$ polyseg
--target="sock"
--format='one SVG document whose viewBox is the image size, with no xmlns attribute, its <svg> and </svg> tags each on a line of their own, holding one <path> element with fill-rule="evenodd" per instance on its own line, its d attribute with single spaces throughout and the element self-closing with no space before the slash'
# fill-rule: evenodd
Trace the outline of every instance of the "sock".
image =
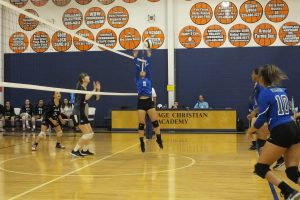
<svg viewBox="0 0 300 200">
<path fill-rule="evenodd" d="M 294 189 L 289 186 L 289 185 L 282 181 L 278 186 L 278 187 L 281 191 L 284 196 L 285 197 L 286 197 L 291 194 L 294 190 Z"/>
<path fill-rule="evenodd" d="M 83 150 L 83 151 L 87 151 L 89 149 L 89 145 L 84 145 Z"/>
<path fill-rule="evenodd" d="M 26 126 L 29 126 L 29 122 L 27 120 L 26 122 Z"/>
<path fill-rule="evenodd" d="M 35 129 L 35 125 L 33 125 L 33 129 Z"/>
<path fill-rule="evenodd" d="M 139 140 L 140 138 L 140 143 L 144 143 L 144 137 L 140 137 Z"/>
<path fill-rule="evenodd" d="M 72 150 L 77 151 L 81 148 L 80 147 L 77 143 L 74 149 Z"/>
<path fill-rule="evenodd" d="M 0 122 L 0 128 L 3 128 L 3 123 L 1 119 Z"/>
<path fill-rule="evenodd" d="M 23 129 L 25 129 L 25 123 L 23 123 L 22 127 L 23 125 Z"/>
</svg>

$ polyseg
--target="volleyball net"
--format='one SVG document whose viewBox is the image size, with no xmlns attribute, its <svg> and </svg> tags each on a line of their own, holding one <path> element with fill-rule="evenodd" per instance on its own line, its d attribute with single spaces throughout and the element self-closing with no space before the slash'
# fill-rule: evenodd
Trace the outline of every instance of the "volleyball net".
<svg viewBox="0 0 300 200">
<path fill-rule="evenodd" d="M 69 51 L 73 52 L 98 51 L 108 51 L 118 56 L 124 57 L 125 63 L 127 59 L 133 59 L 132 55 L 113 49 L 111 42 L 111 33 L 104 31 L 96 35 L 92 33 L 93 30 L 88 28 L 82 29 L 78 29 L 78 23 L 83 20 L 83 16 L 78 16 L 76 12 L 76 8 L 68 8 L 63 15 L 64 21 L 63 19 L 64 25 L 60 20 L 59 22 L 54 20 L 55 17 L 51 16 L 57 14 L 51 11 L 37 12 L 32 8 L 27 9 L 20 5 L 25 1 L 18 1 L 0 0 L 1 14 L 0 26 L 1 56 L 0 64 L 3 66 L 2 75 L 4 74 L 4 67 L 7 71 L 10 67 L 8 64 L 15 61 L 6 62 L 3 55 L 8 54 L 35 54 L 32 56 L 33 61 L 38 67 L 40 58 L 43 53 L 68 52 Z M 102 92 L 99 93 L 75 90 L 58 87 L 41 86 L 38 81 L 33 76 L 29 78 L 33 81 L 31 82 L 5 82 L 3 78 L 0 81 L 0 87 L 8 88 L 23 89 L 46 91 L 58 91 L 66 93 L 73 93 L 96 94 L 112 96 L 136 96 L 136 93 Z M 93 24 L 93 15 L 97 12 L 95 10 L 88 19 L 91 25 Z M 52 79 L 56 78 L 50 75 L 44 78 Z M 76 78 L 72 80 L 63 80 L 65 81 L 76 82 Z M 22 63 L 21 67 L 26 66 L 26 63 Z M 77 72 L 78 75 L 83 70 Z M 138 59 L 142 62 L 145 60 Z M 32 83 L 37 83 L 39 84 L 30 84 Z"/>
</svg>

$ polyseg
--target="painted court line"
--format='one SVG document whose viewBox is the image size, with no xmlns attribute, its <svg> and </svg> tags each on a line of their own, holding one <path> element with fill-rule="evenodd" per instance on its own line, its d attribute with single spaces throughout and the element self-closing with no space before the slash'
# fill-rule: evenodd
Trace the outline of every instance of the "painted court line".
<svg viewBox="0 0 300 200">
<path fill-rule="evenodd" d="M 79 171 L 96 164 L 104 160 L 114 156 L 118 154 L 128 150 L 138 145 L 140 143 L 138 143 L 124 149 L 114 153 L 106 156 L 89 164 L 85 166 L 72 171 L 68 173 L 58 177 L 40 185 L 33 188 L 17 195 L 8 199 L 9 200 L 13 200 L 21 197 L 25 195 L 43 187 L 57 181 L 70 175 L 74 173 Z"/>
</svg>

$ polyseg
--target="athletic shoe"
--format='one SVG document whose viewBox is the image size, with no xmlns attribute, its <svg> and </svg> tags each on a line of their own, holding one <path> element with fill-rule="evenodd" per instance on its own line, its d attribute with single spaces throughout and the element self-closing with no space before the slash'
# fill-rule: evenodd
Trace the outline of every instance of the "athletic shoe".
<svg viewBox="0 0 300 200">
<path fill-rule="evenodd" d="M 65 146 L 64 146 L 59 143 L 57 143 L 56 146 L 57 149 L 65 149 Z"/>
<path fill-rule="evenodd" d="M 300 193 L 297 191 L 292 192 L 290 195 L 287 196 L 284 196 L 284 199 L 287 200 L 300 200 Z"/>
<path fill-rule="evenodd" d="M 84 157 L 80 152 L 79 150 L 77 151 L 72 150 L 70 154 L 75 157 Z"/>
<path fill-rule="evenodd" d="M 143 141 L 141 144 L 140 142 L 140 147 L 142 152 L 145 152 L 145 143 Z"/>
<path fill-rule="evenodd" d="M 34 132 L 35 132 L 35 128 L 32 128 L 31 131 Z"/>
<path fill-rule="evenodd" d="M 10 131 L 14 132 L 15 130 L 15 128 L 11 128 L 13 129 Z"/>
<path fill-rule="evenodd" d="M 284 159 L 282 156 L 280 159 L 278 159 L 274 167 L 273 166 L 273 170 L 277 170 L 285 164 Z"/>
<path fill-rule="evenodd" d="M 162 148 L 163 150 L 163 143 L 161 139 L 157 139 L 156 141 L 158 144 L 161 150 Z"/>
<path fill-rule="evenodd" d="M 256 148 L 257 150 L 256 145 L 251 145 L 249 149 L 249 150 L 253 151 L 251 150 L 256 150 Z"/>
<path fill-rule="evenodd" d="M 95 154 L 89 151 L 90 150 L 84 151 L 82 150 L 81 153 L 83 156 L 93 155 Z"/>
<path fill-rule="evenodd" d="M 37 151 L 37 145 L 33 144 L 32 147 L 32 151 Z"/>
</svg>

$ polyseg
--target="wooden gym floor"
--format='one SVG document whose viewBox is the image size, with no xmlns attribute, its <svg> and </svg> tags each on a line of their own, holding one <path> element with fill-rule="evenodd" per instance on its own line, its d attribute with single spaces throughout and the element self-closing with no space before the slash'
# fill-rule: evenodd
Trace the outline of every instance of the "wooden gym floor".
<svg viewBox="0 0 300 200">
<path fill-rule="evenodd" d="M 37 152 L 31 152 L 31 145 L 32 137 L 26 134 L 16 133 L 12 135 L 0 135 L 0 200 L 10 199 L 31 200 L 61 200 L 90 200 L 94 199 L 115 200 L 186 200 L 190 199 L 209 200 L 266 200 L 273 199 L 267 182 L 253 175 L 253 166 L 256 161 L 256 152 L 248 151 L 249 143 L 245 140 L 244 135 L 228 134 L 163 134 L 165 149 L 159 150 L 154 140 L 146 142 L 146 153 L 140 153 L 137 134 L 118 134 L 102 133 L 96 134 L 93 144 L 97 155 L 83 158 L 72 158 L 69 153 L 80 135 L 67 134 L 63 137 L 67 150 L 55 150 L 55 137 L 51 136 L 41 143 Z M 279 176 L 285 177 L 283 171 L 278 171 Z"/>
</svg>

